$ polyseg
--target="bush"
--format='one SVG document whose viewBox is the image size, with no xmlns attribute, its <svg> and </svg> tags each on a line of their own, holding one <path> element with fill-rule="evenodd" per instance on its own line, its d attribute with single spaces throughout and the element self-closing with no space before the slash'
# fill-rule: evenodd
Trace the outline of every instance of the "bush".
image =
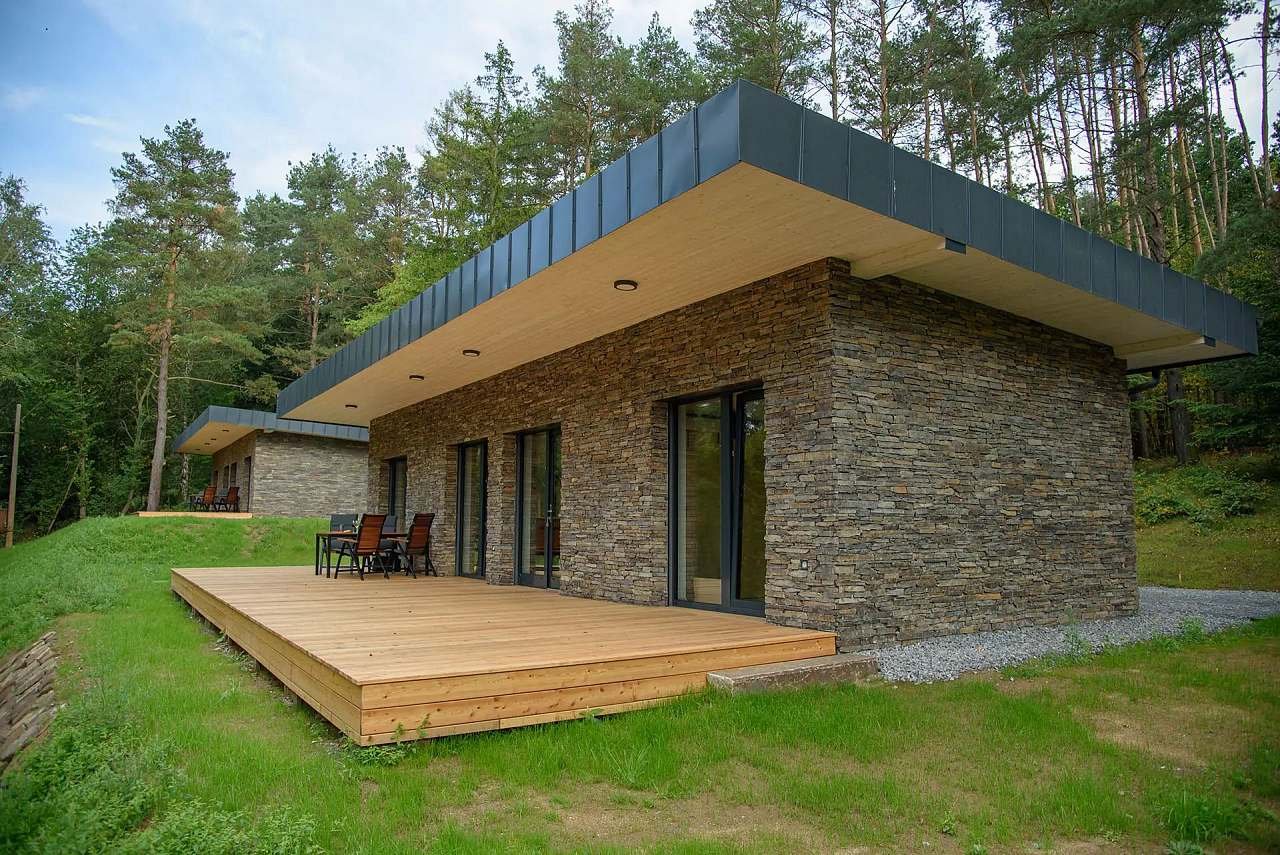
<svg viewBox="0 0 1280 855">
<path fill-rule="evenodd" d="M 182 793 L 182 774 L 169 746 L 152 741 L 120 711 L 127 705 L 121 696 L 93 687 L 85 696 L 61 712 L 48 738 L 29 750 L 18 765 L 7 772 L 0 790 L 0 852 L 61 853 L 113 852 L 158 855 L 199 852 L 214 855 L 308 855 L 318 852 L 315 821 L 307 815 L 267 810 L 260 816 L 218 810 Z"/>
<path fill-rule="evenodd" d="M 1252 514 L 1268 495 L 1268 486 L 1252 477 L 1243 467 L 1238 469 L 1204 464 L 1162 470 L 1153 468 L 1139 469 L 1135 476 L 1135 513 L 1138 521 L 1149 525 L 1186 517 L 1197 525 L 1208 526 L 1228 517 Z"/>
</svg>

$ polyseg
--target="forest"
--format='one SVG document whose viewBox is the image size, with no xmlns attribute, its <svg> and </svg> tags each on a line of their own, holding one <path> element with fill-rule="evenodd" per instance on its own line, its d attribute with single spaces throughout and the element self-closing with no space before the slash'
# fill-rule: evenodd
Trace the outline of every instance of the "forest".
<svg viewBox="0 0 1280 855">
<path fill-rule="evenodd" d="M 475 60 L 475 77 L 424 116 L 426 144 L 412 151 L 392 140 L 376 151 L 348 156 L 319 140 L 310 157 L 289 164 L 283 194 L 240 195 L 227 153 L 202 134 L 198 119 L 178 117 L 119 157 L 108 221 L 84 226 L 56 242 L 21 177 L 0 170 L 0 440 L 7 461 L 14 404 L 23 404 L 18 512 L 24 534 L 42 533 L 78 517 L 176 505 L 207 477 L 207 461 L 168 454 L 171 439 L 210 403 L 273 409 L 275 392 L 468 257 L 726 84 L 745 78 L 1226 290 L 1258 306 L 1261 356 L 1163 372 L 1157 386 L 1131 392 L 1135 456 L 1189 459 L 1205 451 L 1276 446 L 1280 441 L 1280 196 L 1276 188 L 1280 119 L 1263 86 L 1261 118 L 1250 123 L 1242 103 L 1242 56 L 1253 56 L 1251 73 L 1268 83 L 1278 77 L 1280 29 L 1272 0 L 714 0 L 693 13 L 694 44 L 684 46 L 656 14 L 638 42 L 618 38 L 608 0 L 586 0 L 553 16 L 559 56 L 553 67 L 524 68 L 501 41 Z"/>
</svg>

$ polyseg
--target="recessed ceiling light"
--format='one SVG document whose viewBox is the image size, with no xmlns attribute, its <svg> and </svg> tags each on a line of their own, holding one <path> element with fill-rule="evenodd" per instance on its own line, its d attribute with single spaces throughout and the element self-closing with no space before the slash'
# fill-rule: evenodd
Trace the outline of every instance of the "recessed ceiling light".
<svg viewBox="0 0 1280 855">
<path fill-rule="evenodd" d="M 421 381 L 425 379 L 423 374 L 409 374 L 408 379 L 415 381 Z"/>
<path fill-rule="evenodd" d="M 357 409 L 358 407 L 359 406 L 353 403 L 347 403 L 346 405 L 345 403 L 345 408 L 350 409 Z"/>
<path fill-rule="evenodd" d="M 475 358 L 480 356 L 480 351 L 476 349 L 467 348 L 462 351 L 462 354 L 465 356 Z"/>
<path fill-rule="evenodd" d="M 629 292 L 637 290 L 638 284 L 636 281 L 628 279 L 619 279 L 614 281 L 613 286 L 616 290 Z"/>
</svg>

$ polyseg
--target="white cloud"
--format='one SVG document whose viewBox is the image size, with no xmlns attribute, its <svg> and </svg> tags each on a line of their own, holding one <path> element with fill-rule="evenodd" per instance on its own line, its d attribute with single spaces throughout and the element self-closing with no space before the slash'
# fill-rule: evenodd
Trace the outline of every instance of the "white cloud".
<svg viewBox="0 0 1280 855">
<path fill-rule="evenodd" d="M 7 86 L 0 100 L 6 109 L 16 112 L 23 111 L 45 99 L 46 93 L 45 87 L 35 86 Z"/>
<path fill-rule="evenodd" d="M 87 127 L 115 132 L 120 132 L 125 130 L 120 122 L 104 117 L 78 113 L 66 113 L 63 117 L 71 123 Z"/>
</svg>

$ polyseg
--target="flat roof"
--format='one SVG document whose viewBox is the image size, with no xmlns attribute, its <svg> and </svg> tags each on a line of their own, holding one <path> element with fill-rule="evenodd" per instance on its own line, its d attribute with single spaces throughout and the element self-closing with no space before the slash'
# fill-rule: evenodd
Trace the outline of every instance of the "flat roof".
<svg viewBox="0 0 1280 855">
<path fill-rule="evenodd" d="M 213 454 L 250 433 L 257 431 L 276 432 L 316 436 L 356 442 L 368 443 L 368 428 L 358 426 L 281 418 L 270 412 L 214 405 L 208 407 L 188 425 L 171 444 L 174 452 L 194 454 Z"/>
<path fill-rule="evenodd" d="M 1234 297 L 1010 197 L 741 80 L 707 100 L 467 261 L 279 393 L 276 413 L 295 418 L 367 424 L 373 418 L 666 312 L 823 257 L 842 257 L 866 280 L 891 275 L 985 304 L 1111 346 L 1133 371 L 1256 354 L 1257 311 Z M 622 293 L 611 286 L 616 279 L 635 279 L 639 289 Z"/>
</svg>

